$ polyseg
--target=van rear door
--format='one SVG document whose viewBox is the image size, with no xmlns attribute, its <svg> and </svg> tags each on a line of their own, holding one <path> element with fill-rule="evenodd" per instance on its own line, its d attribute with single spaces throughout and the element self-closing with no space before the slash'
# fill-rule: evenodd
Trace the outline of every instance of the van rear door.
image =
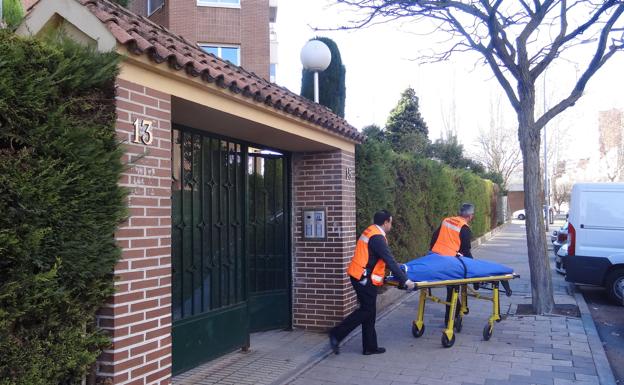
<svg viewBox="0 0 624 385">
<path fill-rule="evenodd" d="M 624 248 L 624 190 L 616 189 L 608 189 L 590 188 L 584 191 L 580 191 L 580 202 L 578 216 L 578 227 L 576 227 L 576 255 L 590 257 L 603 257 L 622 252 Z"/>
</svg>

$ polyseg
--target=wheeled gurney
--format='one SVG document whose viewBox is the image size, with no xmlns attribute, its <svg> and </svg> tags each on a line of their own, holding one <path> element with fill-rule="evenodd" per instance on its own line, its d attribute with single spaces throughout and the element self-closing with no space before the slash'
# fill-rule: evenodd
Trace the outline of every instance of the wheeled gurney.
<svg viewBox="0 0 624 385">
<path fill-rule="evenodd" d="M 444 347 L 448 348 L 453 346 L 455 342 L 455 333 L 461 333 L 463 317 L 469 313 L 468 302 L 468 297 L 492 302 L 492 312 L 483 330 L 483 337 L 486 341 L 490 339 L 493 333 L 494 323 L 501 321 L 500 308 L 500 288 L 502 284 L 507 296 L 511 296 L 512 292 L 509 285 L 509 281 L 520 277 L 510 269 L 498 264 L 511 272 L 474 277 L 467 277 L 467 273 L 476 261 L 469 261 L 468 267 L 458 258 L 429 255 L 417 261 L 430 261 L 434 264 L 441 261 L 448 267 L 448 263 L 452 260 L 459 260 L 463 266 L 462 278 L 452 279 L 419 279 L 427 276 L 436 277 L 441 277 L 438 271 L 423 271 L 423 267 L 428 264 L 419 262 L 414 270 L 420 270 L 408 275 L 415 283 L 415 290 L 420 290 L 417 318 L 412 322 L 412 335 L 417 338 L 422 336 L 425 330 L 424 318 L 425 306 L 427 300 L 449 306 L 449 318 L 443 331 L 441 340 Z M 451 287 L 451 300 L 447 301 L 432 295 L 431 288 Z M 482 295 L 467 285 L 475 285 L 482 289 L 493 291 L 491 296 Z M 386 284 L 398 287 L 398 282 L 391 276 L 386 278 Z M 496 265 L 480 260 L 481 265 L 489 264 L 488 269 Z M 409 266 L 403 265 L 408 270 Z"/>
</svg>

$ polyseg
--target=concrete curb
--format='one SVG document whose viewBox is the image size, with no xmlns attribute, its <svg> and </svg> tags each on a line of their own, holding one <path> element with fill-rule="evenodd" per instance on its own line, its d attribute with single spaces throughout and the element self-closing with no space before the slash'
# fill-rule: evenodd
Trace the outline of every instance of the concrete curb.
<svg viewBox="0 0 624 385">
<path fill-rule="evenodd" d="M 282 376 L 269 385 L 286 385 L 293 381 L 298 377 L 310 369 L 324 359 L 334 353 L 329 348 L 329 343 L 324 343 L 322 347 L 315 352 L 309 360 L 290 372 Z M 404 295 L 397 301 L 393 304 L 387 304 L 385 309 L 378 314 L 376 322 L 378 322 L 384 318 L 404 302 L 408 299 L 415 295 L 416 291 L 408 294 Z M 341 343 L 343 345 L 361 334 L 361 328 L 358 329 L 345 338 Z"/>
<path fill-rule="evenodd" d="M 607 358 L 605 351 L 587 304 L 582 294 L 575 290 L 574 295 L 581 314 L 583 325 L 587 335 L 590 348 L 599 379 L 600 385 L 616 385 L 616 381 Z"/>
</svg>

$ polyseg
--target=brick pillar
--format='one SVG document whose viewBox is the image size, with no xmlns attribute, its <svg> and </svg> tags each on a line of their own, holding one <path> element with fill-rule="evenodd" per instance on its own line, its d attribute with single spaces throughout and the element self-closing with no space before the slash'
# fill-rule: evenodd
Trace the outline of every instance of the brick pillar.
<svg viewBox="0 0 624 385">
<path fill-rule="evenodd" d="M 156 384 L 161 385 L 170 383 L 171 371 L 171 141 L 171 107 L 170 96 L 133 83 L 117 79 L 117 134 L 124 141 L 126 150 L 123 160 L 129 166 L 119 183 L 129 190 L 129 218 L 114 236 L 122 249 L 122 258 L 115 267 L 115 284 L 116 292 L 107 305 L 100 310 L 98 318 L 99 325 L 110 333 L 114 345 L 102 354 L 97 365 L 97 377 L 102 383 L 142 385 Z M 152 120 L 153 142 L 149 145 L 133 143 L 136 119 Z"/>
<path fill-rule="evenodd" d="M 304 328 L 325 330 L 342 320 L 357 304 L 353 290 L 345 271 L 354 250 L 356 237 L 355 230 L 356 223 L 355 210 L 355 177 L 347 178 L 347 168 L 354 170 L 355 164 L 354 153 L 336 150 L 335 152 L 293 154 L 293 165 L 294 255 L 293 325 Z M 327 239 L 322 241 L 304 241 L 303 237 L 302 210 L 307 207 L 327 207 Z"/>
</svg>

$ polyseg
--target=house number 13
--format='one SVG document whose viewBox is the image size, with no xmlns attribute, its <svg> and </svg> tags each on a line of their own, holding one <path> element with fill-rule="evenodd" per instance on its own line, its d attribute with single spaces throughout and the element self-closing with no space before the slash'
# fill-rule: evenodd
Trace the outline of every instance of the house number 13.
<svg viewBox="0 0 624 385">
<path fill-rule="evenodd" d="M 153 140 L 153 135 L 151 130 L 152 128 L 153 122 L 149 120 L 136 119 L 134 123 L 134 136 L 133 143 L 142 143 L 146 145 L 150 145 Z"/>
</svg>

